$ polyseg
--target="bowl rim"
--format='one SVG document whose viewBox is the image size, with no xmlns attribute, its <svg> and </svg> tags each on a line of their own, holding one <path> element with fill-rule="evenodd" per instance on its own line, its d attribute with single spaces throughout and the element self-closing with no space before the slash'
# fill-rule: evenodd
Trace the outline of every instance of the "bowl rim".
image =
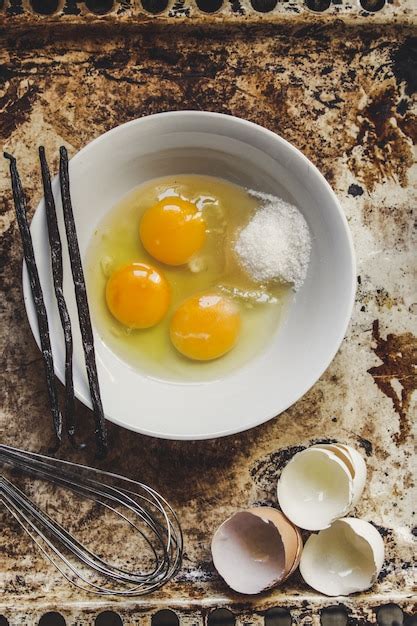
<svg viewBox="0 0 417 626">
<path fill-rule="evenodd" d="M 357 286 L 356 277 L 356 260 L 352 234 L 349 227 L 347 219 L 336 194 L 321 172 L 301 151 L 279 134 L 256 123 L 231 114 L 206 111 L 184 109 L 182 110 L 161 112 L 147 115 L 130 120 L 114 127 L 96 137 L 75 153 L 70 162 L 84 157 L 93 148 L 113 135 L 132 126 L 142 125 L 151 119 L 180 117 L 185 115 L 196 118 L 201 117 L 227 120 L 227 123 L 249 128 L 282 145 L 297 159 L 305 164 L 313 173 L 330 196 L 341 221 L 348 246 L 352 280 L 344 318 L 340 322 L 340 331 L 328 356 L 321 368 L 317 369 L 316 373 L 312 380 L 303 386 L 289 405 L 277 412 L 253 419 L 241 426 L 233 426 L 217 432 L 184 434 L 153 431 L 143 427 L 127 424 L 116 416 L 105 413 L 106 419 L 117 425 L 137 433 L 157 438 L 171 440 L 188 440 L 193 441 L 215 439 L 241 433 L 261 425 L 280 415 L 296 403 L 317 383 L 334 359 L 343 341 L 351 319 L 355 300 Z M 31 330 L 39 349 L 40 345 L 36 315 L 34 310 L 25 261 L 23 259 L 22 276 L 22 282 L 25 308 Z M 89 393 L 87 395 L 74 385 L 75 397 L 91 410 L 92 405 Z M 64 367 L 59 369 L 55 360 L 54 365 L 55 374 L 63 385 L 65 383 Z M 36 207 L 30 228 L 33 236 L 35 218 L 44 200 L 43 195 Z M 58 177 L 54 176 L 52 183 Z"/>
</svg>

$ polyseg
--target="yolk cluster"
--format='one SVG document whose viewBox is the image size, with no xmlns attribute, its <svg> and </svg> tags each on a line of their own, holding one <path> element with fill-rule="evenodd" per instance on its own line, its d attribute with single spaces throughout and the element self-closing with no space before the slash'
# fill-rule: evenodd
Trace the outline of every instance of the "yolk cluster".
<svg viewBox="0 0 417 626">
<path fill-rule="evenodd" d="M 229 299 L 214 292 L 201 294 L 191 297 L 181 304 L 173 315 L 170 326 L 170 335 L 172 343 L 179 352 L 191 359 L 202 361 L 212 360 L 226 354 L 236 343 L 240 329 L 240 315 L 237 305 Z M 140 225 L 140 237 L 145 250 L 159 262 L 174 266 L 186 264 L 204 245 L 206 234 L 206 225 L 201 213 L 193 203 L 178 197 L 166 197 L 148 209 L 143 216 Z M 141 263 L 132 263 L 115 271 L 107 282 L 106 291 L 107 306 L 114 317 L 125 326 L 136 329 L 149 328 L 159 323 L 166 314 L 170 303 L 170 287 L 162 272 L 149 264 Z"/>
</svg>

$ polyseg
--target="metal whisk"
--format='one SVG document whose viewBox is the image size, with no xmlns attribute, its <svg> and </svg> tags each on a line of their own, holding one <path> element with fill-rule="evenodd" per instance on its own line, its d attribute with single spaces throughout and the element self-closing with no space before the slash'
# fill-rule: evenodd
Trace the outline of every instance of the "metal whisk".
<svg viewBox="0 0 417 626">
<path fill-rule="evenodd" d="M 142 595 L 158 589 L 174 576 L 182 562 L 183 536 L 177 516 L 166 500 L 152 488 L 134 480 L 104 471 L 3 445 L 0 445 L 0 462 L 43 480 L 68 489 L 74 493 L 102 506 L 116 515 L 140 536 L 149 550 L 151 564 L 146 571 L 129 570 L 109 563 L 93 552 L 73 536 L 62 526 L 43 511 L 23 492 L 3 475 L 0 480 L 0 496 L 5 506 L 43 553 L 70 583 L 84 590 L 103 595 L 120 595 L 125 596 Z"/>
</svg>

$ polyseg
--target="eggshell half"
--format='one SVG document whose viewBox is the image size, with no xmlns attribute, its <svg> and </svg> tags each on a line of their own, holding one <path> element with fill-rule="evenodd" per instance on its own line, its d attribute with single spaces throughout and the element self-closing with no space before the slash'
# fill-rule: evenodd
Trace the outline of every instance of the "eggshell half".
<svg viewBox="0 0 417 626">
<path fill-rule="evenodd" d="M 236 513 L 222 524 L 213 536 L 211 547 L 215 568 L 229 586 L 237 592 L 247 594 L 257 594 L 274 586 L 286 579 L 298 565 L 301 552 L 302 541 L 299 532 L 283 514 L 276 510 L 268 507 L 258 507 Z"/>
<path fill-rule="evenodd" d="M 374 526 L 363 520 L 352 518 L 345 518 L 336 521 L 328 528 L 310 536 L 305 545 L 300 562 L 300 572 L 306 583 L 314 589 L 328 596 L 348 595 L 352 593 L 363 591 L 372 586 L 381 571 L 384 560 L 384 544 L 381 536 Z"/>
<path fill-rule="evenodd" d="M 285 467 L 278 482 L 277 491 L 280 507 L 289 520 L 301 528 L 309 530 L 320 530 L 326 528 L 335 520 L 346 515 L 352 506 L 353 496 L 353 477 L 347 465 L 340 457 L 330 450 L 314 446 L 295 455 Z"/>
</svg>

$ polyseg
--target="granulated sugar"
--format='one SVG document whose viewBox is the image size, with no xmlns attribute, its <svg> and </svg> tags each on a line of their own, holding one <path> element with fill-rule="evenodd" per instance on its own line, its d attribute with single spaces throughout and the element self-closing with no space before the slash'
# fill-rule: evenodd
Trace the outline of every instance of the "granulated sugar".
<svg viewBox="0 0 417 626">
<path fill-rule="evenodd" d="M 240 232 L 235 245 L 235 251 L 242 266 L 254 281 L 261 283 L 275 280 L 281 282 L 292 284 L 295 291 L 300 288 L 306 277 L 311 251 L 311 239 L 308 226 L 303 216 L 296 207 L 275 196 L 254 191 L 248 191 L 252 195 L 261 200 L 262 204 L 246 227 Z"/>
</svg>

